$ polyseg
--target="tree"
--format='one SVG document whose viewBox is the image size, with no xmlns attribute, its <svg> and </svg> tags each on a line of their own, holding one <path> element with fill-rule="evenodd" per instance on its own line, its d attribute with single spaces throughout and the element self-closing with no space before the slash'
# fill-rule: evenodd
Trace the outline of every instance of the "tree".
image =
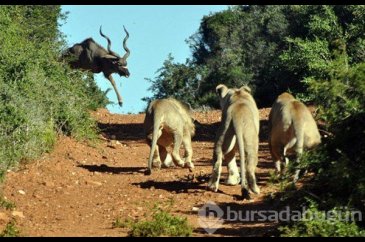
<svg viewBox="0 0 365 242">
<path fill-rule="evenodd" d="M 199 88 L 201 76 L 200 72 L 201 73 L 200 69 L 190 63 L 188 59 L 185 64 L 174 63 L 174 59 L 171 54 L 169 54 L 167 60 L 164 61 L 163 66 L 157 71 L 158 75 L 154 80 L 147 78 L 145 79 L 153 84 L 151 86 L 148 90 L 153 91 L 153 97 L 148 97 L 142 98 L 143 101 L 150 102 L 151 100 L 172 97 L 184 102 L 189 103 L 192 107 L 196 107 L 198 105 L 197 100 L 199 98 L 197 92 Z"/>
<path fill-rule="evenodd" d="M 322 78 L 328 78 L 334 70 L 338 70 L 338 64 L 346 66 L 363 62 L 365 57 L 364 33 L 361 29 L 364 25 L 364 6 L 334 6 L 330 5 L 288 6 L 267 5 L 263 6 L 235 6 L 220 12 L 204 16 L 197 32 L 186 41 L 190 46 L 193 58 L 188 63 L 180 64 L 180 68 L 193 68 L 201 77 L 196 96 L 197 105 L 205 105 L 219 107 L 214 91 L 217 84 L 222 83 L 233 87 L 249 84 L 253 90 L 255 99 L 259 107 L 266 106 L 271 106 L 277 95 L 285 91 L 296 94 L 305 101 L 314 100 L 309 95 L 307 81 L 309 77 Z M 164 76 L 160 76 L 155 82 L 153 90 L 160 88 L 157 82 L 162 81 Z M 177 71 L 173 77 L 185 81 L 183 74 L 180 79 Z M 176 92 L 185 92 L 182 88 Z"/>
</svg>

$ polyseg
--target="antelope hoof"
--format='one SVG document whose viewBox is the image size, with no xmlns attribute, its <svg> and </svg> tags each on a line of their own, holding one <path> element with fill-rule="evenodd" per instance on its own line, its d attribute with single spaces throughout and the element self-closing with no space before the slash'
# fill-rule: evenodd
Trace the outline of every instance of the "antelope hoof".
<svg viewBox="0 0 365 242">
<path fill-rule="evenodd" d="M 150 169 L 146 169 L 148 170 L 145 170 L 144 175 L 151 175 L 152 171 Z"/>
</svg>

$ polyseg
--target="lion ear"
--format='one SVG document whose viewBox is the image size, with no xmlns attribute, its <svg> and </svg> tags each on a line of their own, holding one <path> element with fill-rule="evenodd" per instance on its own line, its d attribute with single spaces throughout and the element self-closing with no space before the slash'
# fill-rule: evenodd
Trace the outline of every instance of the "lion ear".
<svg viewBox="0 0 365 242">
<path fill-rule="evenodd" d="M 246 85 L 243 86 L 239 89 L 242 90 L 249 92 L 247 93 L 251 93 L 252 92 L 250 87 Z"/>
<path fill-rule="evenodd" d="M 222 98 L 227 94 L 228 88 L 223 84 L 219 84 L 216 88 L 216 93 Z"/>
</svg>

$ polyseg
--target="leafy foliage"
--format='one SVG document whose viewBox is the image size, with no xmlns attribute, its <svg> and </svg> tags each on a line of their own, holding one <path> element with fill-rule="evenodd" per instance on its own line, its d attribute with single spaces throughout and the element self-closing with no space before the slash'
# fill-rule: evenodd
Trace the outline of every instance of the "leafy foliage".
<svg viewBox="0 0 365 242">
<path fill-rule="evenodd" d="M 165 236 L 184 237 L 191 236 L 192 232 L 192 227 L 188 223 L 186 218 L 174 215 L 171 214 L 171 207 L 175 201 L 171 198 L 170 200 L 162 204 L 154 203 L 147 206 L 151 206 L 149 211 L 145 213 L 144 217 L 151 217 L 152 219 L 148 220 L 146 219 L 134 221 L 128 218 L 123 221 L 118 217 L 112 224 L 113 228 L 129 228 L 129 236 L 136 237 L 154 237 Z"/>
<path fill-rule="evenodd" d="M 192 232 L 192 228 L 187 222 L 187 218 L 183 218 L 178 216 L 174 216 L 169 213 L 160 209 L 155 209 L 152 215 L 152 221 L 140 221 L 132 224 L 131 227 L 130 236 L 137 237 L 152 237 L 165 236 L 184 237 L 191 236 Z"/>
<path fill-rule="evenodd" d="M 327 124 L 327 129 L 334 135 L 324 140 L 324 144 L 319 149 L 304 156 L 302 160 L 302 166 L 315 171 L 318 175 L 313 179 L 316 185 L 316 189 L 322 191 L 319 193 L 328 198 L 325 200 L 334 200 L 335 202 L 348 203 L 358 206 L 363 207 L 361 200 L 365 194 L 365 180 L 362 178 L 365 171 L 365 152 L 363 148 L 365 144 L 365 140 L 364 136 L 365 132 L 365 99 L 364 95 L 365 91 L 364 81 L 365 75 L 365 66 L 363 64 L 355 66 L 346 72 L 339 75 L 336 79 L 316 81 L 311 80 L 310 84 L 310 88 L 318 99 L 322 100 L 319 106 L 321 115 Z"/>
<path fill-rule="evenodd" d="M 199 97 L 197 91 L 199 87 L 199 79 L 201 79 L 198 69 L 191 66 L 180 64 L 174 63 L 174 59 L 170 53 L 168 59 L 164 62 L 164 66 L 157 71 L 158 75 L 155 80 L 150 79 L 146 79 L 152 83 L 149 89 L 155 95 L 151 98 L 147 97 L 141 99 L 149 103 L 151 100 L 172 97 L 184 102 L 189 103 L 193 106 L 198 106 L 196 101 Z M 180 90 L 177 93 L 176 90 Z"/>
<path fill-rule="evenodd" d="M 0 207 L 4 208 L 8 210 L 10 210 L 14 208 L 15 208 L 15 204 L 12 202 L 7 201 L 7 200 L 2 197 L 0 197 Z"/>
<path fill-rule="evenodd" d="M 351 221 L 351 219 L 356 219 L 356 213 L 353 211 L 346 208 L 336 207 L 328 211 L 323 211 L 319 210 L 318 206 L 315 202 L 311 201 L 309 207 L 305 212 L 310 215 L 308 216 L 303 215 L 302 219 L 293 226 L 283 226 L 278 229 L 282 232 L 281 236 L 286 237 L 357 237 L 361 237 L 365 236 L 365 230 L 361 230 L 356 224 L 355 221 Z"/>
<path fill-rule="evenodd" d="M 71 71 L 68 65 L 59 61 L 60 52 L 64 44 L 61 34 L 58 30 L 58 20 L 64 20 L 67 16 L 61 15 L 60 6 L 1 6 L 0 11 L 0 27 L 2 31 L 0 39 L 0 170 L 4 170 L 22 160 L 33 159 L 52 148 L 55 142 L 58 133 L 63 133 L 80 139 L 94 137 L 96 129 L 94 121 L 89 117 L 88 109 L 104 106 L 106 102 L 105 94 L 95 87 L 95 83 L 91 76 L 85 76 L 81 71 Z"/>
<path fill-rule="evenodd" d="M 226 10 L 203 17 L 198 31 L 187 40 L 192 52 L 192 60 L 187 60 L 185 64 L 171 63 L 171 56 L 165 61 L 161 74 L 153 80 L 147 79 L 153 83 L 151 89 L 155 94 L 153 98 L 158 98 L 172 95 L 176 97 L 198 97 L 188 99 L 193 107 L 204 106 L 219 107 L 214 91 L 217 84 L 223 83 L 229 86 L 240 86 L 246 84 L 251 86 L 258 106 L 271 106 L 275 98 L 281 93 L 288 90 L 292 93 L 297 94 L 306 101 L 313 101 L 312 91 L 308 91 L 308 83 L 309 78 L 328 79 L 338 67 L 346 68 L 350 65 L 364 62 L 365 58 L 364 52 L 365 44 L 364 31 L 360 31 L 365 21 L 364 12 L 364 6 L 343 5 L 337 6 L 330 5 L 288 6 L 269 5 L 261 6 L 251 5 L 249 6 L 233 6 Z M 168 72 L 172 75 L 163 75 Z"/>
<path fill-rule="evenodd" d="M 3 232 L 0 233 L 0 237 L 18 237 L 20 236 L 20 232 L 18 228 L 17 228 L 14 220 L 13 220 L 9 222 L 8 222 Z"/>
<path fill-rule="evenodd" d="M 356 50 L 352 47 L 354 42 L 359 43 L 365 36 L 351 31 L 360 22 L 365 23 L 364 7 L 344 6 L 342 8 L 330 6 L 312 6 L 296 10 L 300 13 L 297 22 L 302 18 L 306 20 L 305 36 L 288 39 L 288 43 L 292 44 L 291 49 L 280 57 L 290 71 L 300 70 L 303 74 L 304 82 L 307 89 L 307 95 L 319 109 L 318 116 L 322 121 L 327 136 L 323 140 L 323 144 L 314 151 L 308 152 L 302 157 L 300 166 L 310 170 L 316 174 L 311 181 L 311 185 L 305 188 L 321 200 L 321 206 L 327 209 L 334 209 L 339 206 L 353 206 L 364 212 L 363 198 L 365 194 L 365 181 L 363 177 L 365 170 L 365 153 L 363 149 L 365 142 L 365 118 L 365 88 L 364 84 L 365 72 L 364 60 L 361 56 L 363 45 Z M 331 225 L 326 221 L 316 221 L 312 223 L 300 222 L 286 231 L 287 235 L 309 234 L 313 236 L 360 236 L 365 234 L 354 224 L 337 222 Z M 298 196 L 297 192 L 292 196 Z"/>
</svg>

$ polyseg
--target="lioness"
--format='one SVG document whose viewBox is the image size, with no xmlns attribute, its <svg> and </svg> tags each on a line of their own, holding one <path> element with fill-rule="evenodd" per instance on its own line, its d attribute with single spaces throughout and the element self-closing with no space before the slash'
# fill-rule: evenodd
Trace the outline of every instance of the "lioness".
<svg viewBox="0 0 365 242">
<path fill-rule="evenodd" d="M 148 163 L 148 168 L 146 171 L 146 176 L 152 173 L 152 165 L 159 167 L 161 167 L 161 158 L 165 166 L 169 166 L 172 165 L 172 161 L 177 165 L 181 167 L 189 167 L 191 171 L 194 167 L 192 160 L 192 152 L 191 139 L 195 133 L 195 127 L 193 122 L 193 118 L 191 110 L 189 106 L 173 98 L 169 98 L 165 99 L 153 100 L 148 106 L 144 122 L 144 126 L 147 142 L 151 148 Z M 182 160 L 179 154 L 181 143 L 184 145 L 185 153 L 185 161 Z M 167 147 L 171 145 L 172 143 L 173 145 L 172 157 L 167 151 Z"/>
<path fill-rule="evenodd" d="M 222 167 L 222 159 L 230 163 L 230 174 L 236 177 L 239 175 L 235 160 L 235 152 L 238 147 L 240 157 L 241 183 L 242 198 L 246 199 L 250 199 L 249 188 L 254 193 L 259 194 L 260 190 L 256 183 L 255 170 L 258 162 L 259 126 L 259 113 L 255 102 L 251 94 L 250 88 L 246 86 L 239 88 L 232 88 L 228 89 L 225 85 L 221 84 L 216 87 L 216 91 L 220 99 L 220 103 L 222 111 L 222 118 L 221 125 L 217 133 L 214 147 L 213 160 L 213 173 L 209 181 L 208 186 L 209 190 L 217 191 Z"/>
<path fill-rule="evenodd" d="M 288 163 L 287 153 L 294 153 L 296 156 L 296 161 L 299 162 L 299 158 L 305 148 L 312 148 L 321 143 L 321 137 L 316 123 L 311 113 L 303 103 L 295 99 L 291 94 L 284 92 L 277 98 L 272 107 L 269 117 L 269 148 L 278 173 L 282 173 L 282 172 Z M 298 181 L 300 170 L 297 169 L 294 178 L 294 182 Z"/>
</svg>

